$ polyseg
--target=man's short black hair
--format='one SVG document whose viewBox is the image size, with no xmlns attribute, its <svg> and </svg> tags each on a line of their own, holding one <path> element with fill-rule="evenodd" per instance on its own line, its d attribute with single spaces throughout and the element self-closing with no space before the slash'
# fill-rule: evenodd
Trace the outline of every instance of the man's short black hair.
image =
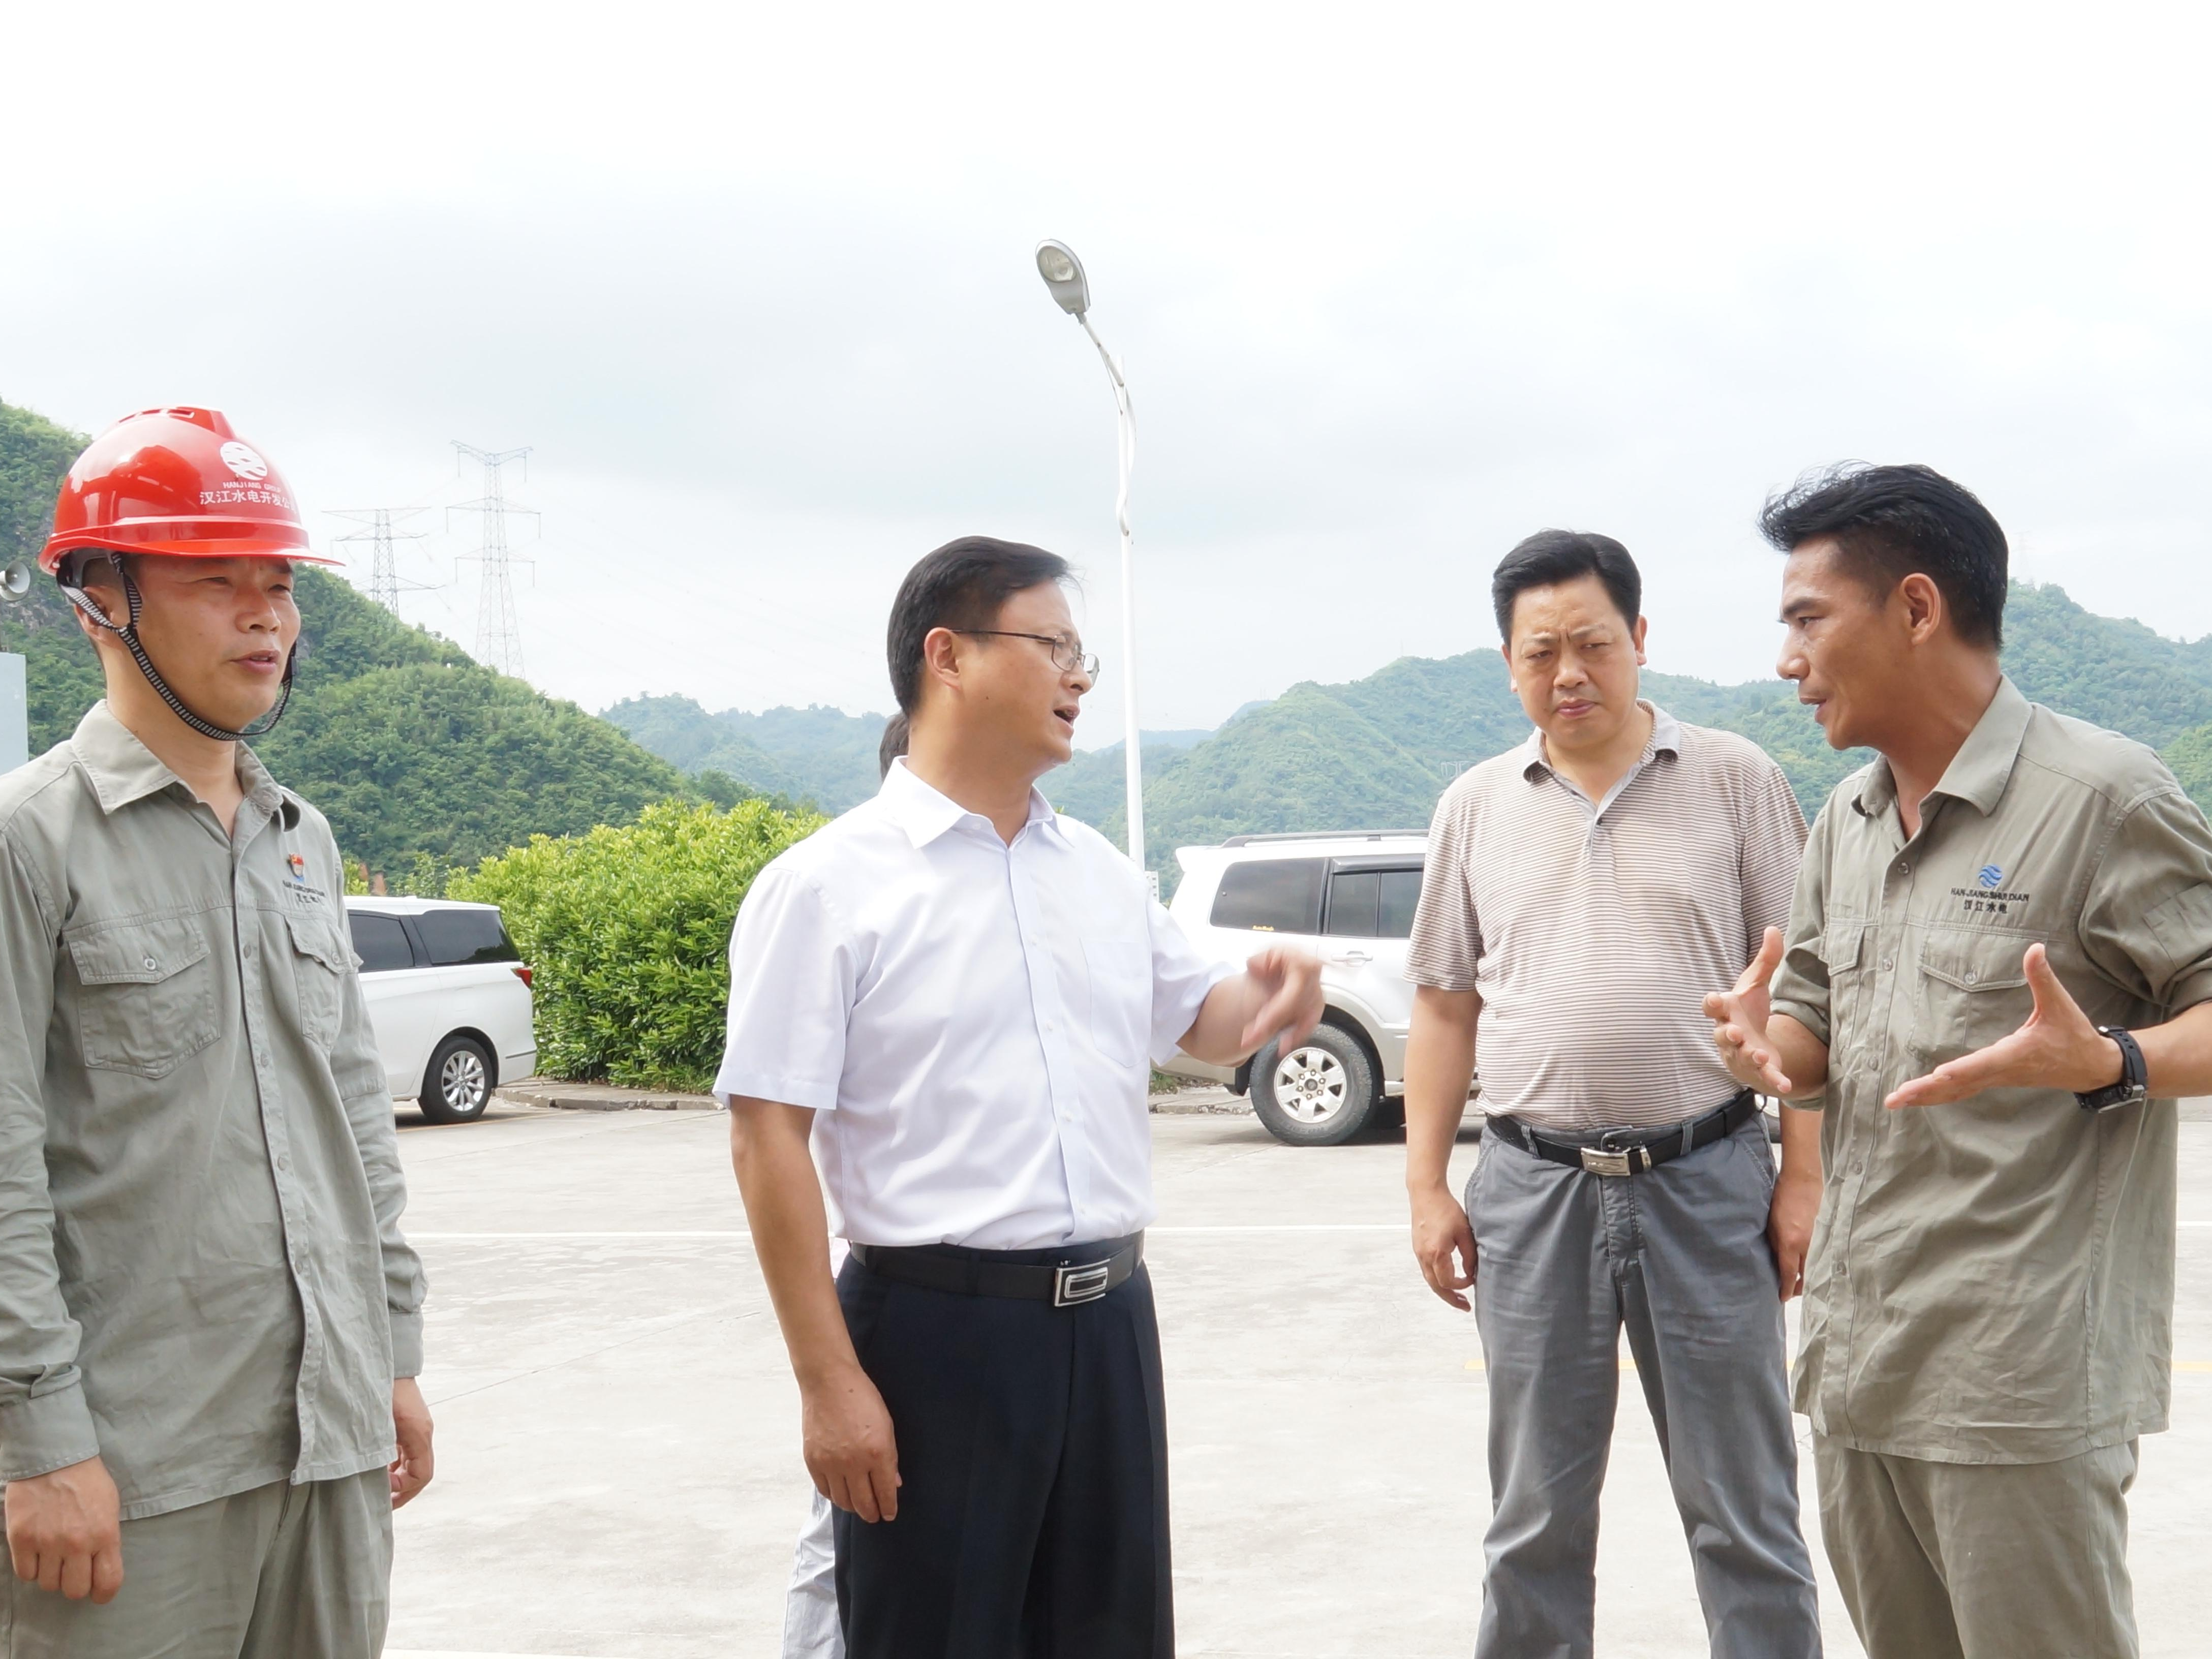
<svg viewBox="0 0 2212 1659">
<path fill-rule="evenodd" d="M 1631 627 L 1640 615 L 1641 584 L 1640 572 L 1625 546 L 1613 538 L 1594 533 L 1547 528 L 1526 538 L 1509 552 L 1497 567 L 1492 580 L 1493 602 L 1501 641 L 1510 646 L 1515 604 L 1520 593 L 1531 588 L 1560 584 L 1595 574 Z"/>
<path fill-rule="evenodd" d="M 2002 617 L 2008 593 L 2008 550 L 2005 535 L 1992 514 L 1972 492 L 1925 465 L 1842 463 L 1801 478 L 1790 489 L 1767 501 L 1759 520 L 1761 532 L 1771 544 L 1786 554 L 1814 538 L 1833 538 L 1852 574 L 1881 601 L 1908 574 L 1925 574 L 1941 592 L 1961 639 L 1995 649 L 2002 646 Z"/>
<path fill-rule="evenodd" d="M 910 715 L 919 706 L 924 661 L 923 641 L 934 629 L 988 629 L 994 626 L 1003 605 L 1013 594 L 1042 584 L 1066 580 L 1072 573 L 1065 558 L 1036 547 L 981 536 L 968 536 L 944 544 L 921 558 L 904 578 L 893 605 L 887 633 L 887 653 L 893 691 L 901 709 Z"/>
<path fill-rule="evenodd" d="M 890 716 L 880 738 L 878 749 L 879 778 L 886 776 L 894 760 L 908 754 L 910 727 L 908 716 L 902 710 Z"/>
</svg>

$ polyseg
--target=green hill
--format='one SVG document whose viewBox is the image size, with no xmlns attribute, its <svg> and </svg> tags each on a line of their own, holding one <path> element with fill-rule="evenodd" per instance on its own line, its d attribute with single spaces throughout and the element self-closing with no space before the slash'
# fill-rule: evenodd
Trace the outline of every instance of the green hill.
<svg viewBox="0 0 2212 1659">
<path fill-rule="evenodd" d="M 1331 685 L 1304 683 L 1235 719 L 1212 738 L 1185 750 L 1146 746 L 1147 860 L 1172 887 L 1176 846 L 1212 842 L 1235 833 L 1424 825 L 1440 792 L 1463 769 L 1524 740 L 1528 729 L 1497 650 L 1484 648 L 1446 659 L 1403 659 L 1359 681 Z M 2014 584 L 2007 608 L 2005 667 L 2031 699 L 2129 734 L 2160 750 L 2201 805 L 2212 811 L 2212 638 L 2186 645 L 2136 623 L 2094 616 L 2056 587 Z M 1782 764 L 1809 817 L 1866 755 L 1833 752 L 1790 684 L 1776 680 L 1729 686 L 1675 675 L 1645 673 L 1644 691 L 1682 719 L 1749 736 Z M 1045 780 L 1055 803 L 1117 841 L 1124 831 L 1117 749 L 1109 778 L 1090 755 Z"/>
<path fill-rule="evenodd" d="M 581 708 L 477 665 L 450 641 L 402 623 L 338 578 L 303 566 L 296 586 L 304 629 L 295 695 L 281 725 L 254 746 L 276 776 L 326 812 L 346 854 L 403 885 L 438 884 L 447 866 L 470 864 L 543 833 L 559 836 L 632 820 L 649 801 L 694 793 L 674 769 Z M 26 656 L 33 752 L 64 739 L 103 688 L 95 657 L 53 583 L 40 576 L 22 603 L 0 606 L 0 647 Z M 0 404 L 0 562 L 33 557 L 43 541 L 62 475 L 85 441 L 25 410 Z"/>
<path fill-rule="evenodd" d="M 876 713 L 851 717 L 831 707 L 777 708 L 756 714 L 732 709 L 711 714 L 689 696 L 640 696 L 616 704 L 600 715 L 644 748 L 687 774 L 719 772 L 758 793 L 811 802 L 834 815 L 874 794 L 878 781 L 877 756 L 886 717 Z"/>
</svg>

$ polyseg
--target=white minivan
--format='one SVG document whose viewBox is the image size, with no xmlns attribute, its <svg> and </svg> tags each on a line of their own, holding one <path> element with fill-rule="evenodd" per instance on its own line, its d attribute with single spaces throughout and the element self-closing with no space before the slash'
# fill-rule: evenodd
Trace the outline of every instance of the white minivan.
<svg viewBox="0 0 2212 1659">
<path fill-rule="evenodd" d="M 1270 944 L 1292 944 L 1321 957 L 1328 1007 L 1322 1024 L 1287 1054 L 1271 1044 L 1233 1071 L 1177 1056 L 1163 1069 L 1178 1075 L 1219 1082 L 1250 1097 L 1260 1121 L 1279 1139 L 1292 1145 L 1335 1145 L 1402 1113 L 1404 1054 L 1413 995 L 1404 973 L 1425 855 L 1425 831 L 1234 836 L 1218 846 L 1182 848 L 1176 854 L 1183 873 L 1170 909 L 1186 933 L 1211 957 L 1237 964 Z"/>
<path fill-rule="evenodd" d="M 442 1124 L 466 1121 L 482 1116 L 500 1079 L 531 1076 L 537 1064 L 531 969 L 523 963 L 495 906 L 416 898 L 348 896 L 345 905 L 365 995 L 394 1100 L 417 1099 L 426 1118 Z"/>
</svg>

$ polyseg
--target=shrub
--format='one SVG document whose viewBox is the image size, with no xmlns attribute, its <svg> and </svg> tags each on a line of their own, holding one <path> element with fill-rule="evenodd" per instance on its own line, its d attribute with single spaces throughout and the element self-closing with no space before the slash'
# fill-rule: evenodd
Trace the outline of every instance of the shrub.
<svg viewBox="0 0 2212 1659">
<path fill-rule="evenodd" d="M 635 823 L 560 839 L 542 836 L 452 878 L 452 897 L 499 904 L 524 958 L 533 968 L 539 1067 L 546 1075 L 633 1085 L 705 1090 L 720 1064 L 728 991 L 727 944 L 734 915 L 754 877 L 770 859 L 826 822 L 820 815 L 785 811 L 755 799 L 726 811 L 672 800 L 647 806 Z"/>
</svg>

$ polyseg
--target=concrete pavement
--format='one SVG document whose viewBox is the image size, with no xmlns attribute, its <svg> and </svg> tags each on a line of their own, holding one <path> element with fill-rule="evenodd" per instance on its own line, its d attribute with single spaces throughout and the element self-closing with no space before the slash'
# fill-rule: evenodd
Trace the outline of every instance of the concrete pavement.
<svg viewBox="0 0 2212 1659">
<path fill-rule="evenodd" d="M 805 1507 L 794 1392 L 738 1209 L 719 1113 L 517 1110 L 502 1105 L 483 1123 L 433 1128 L 404 1111 L 401 1143 L 413 1194 L 409 1222 L 432 1273 L 426 1389 L 438 1419 L 438 1480 L 398 1521 L 392 1654 L 672 1659 L 775 1654 L 790 1547 Z M 1162 1215 L 1149 1247 L 1164 1326 L 1173 1448 L 1180 1651 L 1196 1659 L 1372 1659 L 1469 1652 L 1479 1606 L 1485 1407 L 1475 1331 L 1421 1285 L 1404 1245 L 1400 1144 L 1296 1151 L 1274 1144 L 1249 1117 L 1194 1115 L 1153 1119 Z M 2212 1547 L 2212 1123 L 2185 1122 L 2174 1431 L 2148 1440 L 2134 1504 L 2134 1565 L 2146 1654 L 2172 1659 L 2204 1651 L 2197 1589 Z M 1641 1396 L 1626 1375 L 1600 1552 L 1599 1650 L 1634 1659 L 1705 1651 L 1685 1547 Z M 1822 1567 L 1831 1655 L 1859 1654 Z"/>
</svg>

